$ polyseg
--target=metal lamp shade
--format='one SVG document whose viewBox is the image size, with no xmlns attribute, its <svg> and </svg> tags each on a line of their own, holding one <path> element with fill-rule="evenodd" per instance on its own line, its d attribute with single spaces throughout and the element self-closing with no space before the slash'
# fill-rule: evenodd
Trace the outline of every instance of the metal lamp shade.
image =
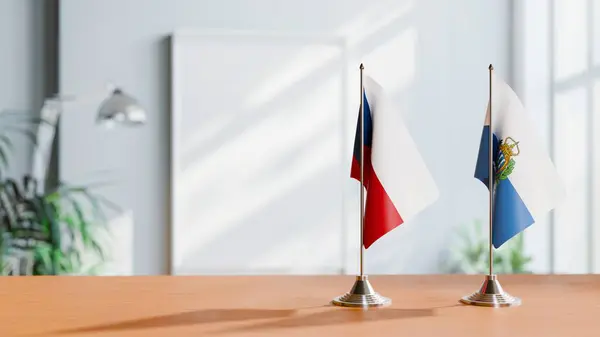
<svg viewBox="0 0 600 337">
<path fill-rule="evenodd" d="M 97 122 L 109 126 L 116 124 L 131 126 L 143 125 L 146 121 L 146 112 L 134 98 L 126 94 L 120 89 L 116 89 L 111 94 L 111 95 L 102 102 L 98 111 Z"/>
</svg>

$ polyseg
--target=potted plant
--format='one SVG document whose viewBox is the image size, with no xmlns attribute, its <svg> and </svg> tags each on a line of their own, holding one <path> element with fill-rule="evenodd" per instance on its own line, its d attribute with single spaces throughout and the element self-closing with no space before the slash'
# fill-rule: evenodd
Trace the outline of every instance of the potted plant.
<svg viewBox="0 0 600 337">
<path fill-rule="evenodd" d="M 481 221 L 475 221 L 471 227 L 461 227 L 459 231 L 458 240 L 459 244 L 455 248 L 451 250 L 449 260 L 445 261 L 444 271 L 455 273 L 482 274 L 489 272 L 489 239 L 487 231 L 482 230 L 484 227 Z M 530 273 L 529 264 L 533 259 L 525 253 L 523 233 L 520 233 L 493 252 L 493 268 L 495 274 L 507 274 Z"/>
<path fill-rule="evenodd" d="M 22 113 L 11 114 L 6 112 L 0 114 L 0 275 L 75 275 L 96 273 L 108 257 L 102 246 L 109 234 L 105 212 L 107 208 L 119 210 L 114 204 L 92 192 L 91 186 L 72 186 L 62 183 L 46 191 L 41 187 L 45 182 L 28 175 L 15 179 L 6 177 L 6 169 L 10 164 L 10 156 L 13 142 L 11 136 L 20 135 L 27 137 L 35 144 L 37 139 L 35 133 L 30 129 L 45 121 L 28 117 Z M 90 260 L 99 262 L 91 266 L 85 262 Z"/>
</svg>

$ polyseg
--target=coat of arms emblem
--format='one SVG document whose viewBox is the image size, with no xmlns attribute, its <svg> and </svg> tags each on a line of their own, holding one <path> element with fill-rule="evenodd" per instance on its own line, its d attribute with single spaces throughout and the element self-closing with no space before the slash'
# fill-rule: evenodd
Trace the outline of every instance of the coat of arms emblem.
<svg viewBox="0 0 600 337">
<path fill-rule="evenodd" d="M 513 172 L 515 165 L 514 157 L 520 155 L 519 142 L 514 140 L 512 137 L 506 137 L 505 139 L 499 141 L 499 150 L 498 157 L 496 163 L 496 181 L 507 179 L 509 175 Z"/>
</svg>

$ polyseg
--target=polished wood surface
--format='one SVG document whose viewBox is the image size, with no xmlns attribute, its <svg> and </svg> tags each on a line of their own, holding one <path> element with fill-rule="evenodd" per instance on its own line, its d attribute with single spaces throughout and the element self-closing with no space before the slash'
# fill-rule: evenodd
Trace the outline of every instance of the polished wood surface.
<svg viewBox="0 0 600 337">
<path fill-rule="evenodd" d="M 366 311 L 334 307 L 327 304 L 333 297 L 349 290 L 354 280 L 352 276 L 311 276 L 175 277 L 171 276 L 145 277 L 0 277 L 0 336 L 126 336 L 173 336 L 411 336 L 526 336 L 563 337 L 600 336 L 600 276 L 589 275 L 575 276 L 504 275 L 499 278 L 507 292 L 524 299 L 521 307 L 497 309 L 466 306 L 458 303 L 458 298 L 475 290 L 483 280 L 483 276 L 449 275 L 429 276 L 372 276 L 370 280 L 377 291 L 393 300 L 391 307 Z"/>
</svg>

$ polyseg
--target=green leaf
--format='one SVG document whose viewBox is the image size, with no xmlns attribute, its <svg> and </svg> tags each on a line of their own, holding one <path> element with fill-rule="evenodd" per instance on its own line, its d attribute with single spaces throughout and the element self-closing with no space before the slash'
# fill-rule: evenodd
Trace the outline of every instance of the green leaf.
<svg viewBox="0 0 600 337">
<path fill-rule="evenodd" d="M 71 199 L 71 204 L 75 212 L 81 239 L 84 247 L 89 248 L 93 248 L 93 242 L 89 228 L 90 226 L 79 204 L 75 201 Z"/>
<path fill-rule="evenodd" d="M 41 244 L 37 246 L 36 245 L 34 253 L 35 260 L 39 265 L 39 262 L 44 269 L 40 272 L 44 274 L 50 274 L 52 270 L 52 265 L 51 248 L 47 245 Z"/>
<path fill-rule="evenodd" d="M 65 263 L 65 254 L 59 249 L 54 248 L 52 251 L 53 263 L 53 275 L 63 274 L 62 273 L 66 270 L 64 269 Z"/>
<path fill-rule="evenodd" d="M 61 257 L 60 262 L 60 274 L 72 274 L 74 271 L 74 265 L 73 265 L 71 257 L 65 254 L 64 253 Z"/>
<path fill-rule="evenodd" d="M 92 211 L 94 215 L 95 219 L 99 220 L 99 222 L 103 224 L 107 222 L 107 217 L 104 211 L 100 201 L 97 197 L 87 191 L 83 191 L 82 194 L 86 200 L 90 203 Z"/>
<path fill-rule="evenodd" d="M 80 251 L 76 249 L 72 249 L 70 252 L 69 256 L 71 260 L 71 265 L 74 271 L 75 272 L 79 272 L 81 268 L 82 262 Z"/>
<path fill-rule="evenodd" d="M 35 206 L 37 215 L 37 219 L 40 224 L 46 229 L 49 235 L 50 243 L 55 249 L 61 249 L 62 236 L 60 223 L 57 218 L 57 215 L 54 208 L 52 204 L 48 203 L 42 198 L 37 197 L 31 200 Z"/>
<path fill-rule="evenodd" d="M 79 227 L 75 220 L 69 215 L 67 215 L 59 218 L 61 222 L 64 222 L 68 231 L 72 244 L 76 244 L 78 241 L 78 236 L 75 234 L 79 232 Z"/>
<path fill-rule="evenodd" d="M 104 250 L 98 242 L 94 240 L 92 240 L 91 244 L 94 251 L 97 253 L 101 260 L 106 260 L 107 257 L 104 251 Z"/>
<path fill-rule="evenodd" d="M 101 273 L 103 266 L 104 268 L 104 264 L 103 262 L 99 262 L 91 266 L 86 269 L 82 270 L 82 273 L 88 275 L 97 275 L 100 273 Z"/>
</svg>

